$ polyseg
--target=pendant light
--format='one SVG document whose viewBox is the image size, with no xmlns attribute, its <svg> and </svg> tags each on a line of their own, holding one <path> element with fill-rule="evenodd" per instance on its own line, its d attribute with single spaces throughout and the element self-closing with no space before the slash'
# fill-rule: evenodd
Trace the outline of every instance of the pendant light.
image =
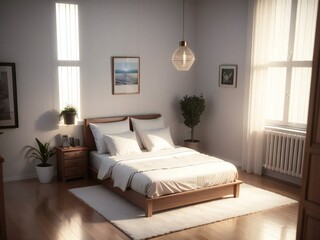
<svg viewBox="0 0 320 240">
<path fill-rule="evenodd" d="M 179 47 L 177 48 L 172 56 L 172 62 L 175 67 L 178 71 L 188 71 L 194 63 L 195 59 L 194 55 L 192 51 L 188 46 L 187 41 L 184 41 L 184 18 L 185 4 L 185 0 L 183 0 L 183 33 L 182 37 L 183 40 L 179 42 Z"/>
</svg>

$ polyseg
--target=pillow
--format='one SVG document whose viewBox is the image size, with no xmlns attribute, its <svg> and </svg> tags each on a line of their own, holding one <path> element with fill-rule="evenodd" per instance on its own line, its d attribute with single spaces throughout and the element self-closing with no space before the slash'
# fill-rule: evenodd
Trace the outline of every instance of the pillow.
<svg viewBox="0 0 320 240">
<path fill-rule="evenodd" d="M 162 129 L 145 130 L 141 131 L 140 134 L 141 139 L 145 145 L 148 151 L 152 151 L 150 152 L 168 149 L 172 149 L 174 148 L 174 144 L 171 137 L 169 128 L 160 128 Z"/>
<path fill-rule="evenodd" d="M 146 146 L 141 138 L 140 133 L 141 131 L 146 130 L 165 128 L 163 117 L 161 115 L 159 118 L 153 119 L 139 119 L 131 118 L 132 123 L 134 131 L 137 132 L 137 140 L 139 145 L 141 149 L 144 147 L 146 148 Z"/>
<path fill-rule="evenodd" d="M 116 134 L 130 131 L 129 120 L 129 118 L 125 119 L 127 120 L 117 122 L 105 123 L 96 123 L 98 124 L 89 123 L 90 128 L 94 137 L 95 142 L 97 150 L 99 154 L 108 153 L 108 149 L 103 137 L 104 134 Z"/>
<path fill-rule="evenodd" d="M 108 147 L 111 156 L 114 156 L 127 155 L 135 153 L 141 153 L 141 151 L 136 139 L 136 135 L 135 132 L 134 132 L 128 131 L 130 132 L 120 133 L 118 134 L 104 135 L 104 139 Z"/>
</svg>

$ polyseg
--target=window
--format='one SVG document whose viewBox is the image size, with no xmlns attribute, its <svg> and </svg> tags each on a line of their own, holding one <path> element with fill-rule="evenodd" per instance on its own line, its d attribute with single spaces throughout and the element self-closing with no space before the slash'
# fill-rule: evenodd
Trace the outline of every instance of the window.
<svg viewBox="0 0 320 240">
<path fill-rule="evenodd" d="M 70 104 L 75 106 L 78 111 L 78 117 L 80 117 L 80 67 L 79 44 L 78 10 L 78 5 L 74 4 L 56 3 L 56 18 L 57 40 L 57 54 L 58 68 L 59 90 L 59 106 L 61 111 L 65 106 Z"/>
<path fill-rule="evenodd" d="M 267 82 L 266 86 L 267 96 L 266 117 L 267 123 L 292 127 L 305 128 L 307 123 L 309 96 L 313 53 L 318 0 L 274 0 L 268 10 L 270 14 L 269 22 L 267 28 L 268 52 L 266 58 Z"/>
</svg>

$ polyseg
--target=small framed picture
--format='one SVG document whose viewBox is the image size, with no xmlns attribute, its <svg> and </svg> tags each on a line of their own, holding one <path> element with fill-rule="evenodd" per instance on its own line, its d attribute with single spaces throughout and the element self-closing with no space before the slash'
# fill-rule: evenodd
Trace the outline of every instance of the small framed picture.
<svg viewBox="0 0 320 240">
<path fill-rule="evenodd" d="M 70 147 L 70 144 L 68 135 L 62 135 L 61 138 L 62 146 L 65 147 Z"/>
<path fill-rule="evenodd" d="M 1 62 L 0 65 L 0 128 L 19 128 L 18 119 L 17 96 L 15 65 L 15 63 L 5 63 Z"/>
<path fill-rule="evenodd" d="M 70 146 L 74 147 L 75 146 L 74 137 L 69 137 L 69 140 Z"/>
<path fill-rule="evenodd" d="M 237 65 L 220 65 L 219 68 L 219 86 L 222 87 L 236 88 L 237 86 Z"/>
<path fill-rule="evenodd" d="M 112 79 L 113 95 L 120 94 L 140 94 L 140 57 L 112 57 Z"/>
<path fill-rule="evenodd" d="M 74 145 L 77 146 L 75 147 L 80 146 L 80 139 L 76 139 L 78 138 L 74 139 Z"/>
</svg>

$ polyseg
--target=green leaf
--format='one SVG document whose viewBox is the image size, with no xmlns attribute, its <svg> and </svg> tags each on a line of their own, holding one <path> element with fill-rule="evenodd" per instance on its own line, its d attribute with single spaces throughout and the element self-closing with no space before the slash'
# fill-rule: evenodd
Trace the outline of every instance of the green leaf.
<svg viewBox="0 0 320 240">
<path fill-rule="evenodd" d="M 35 138 L 37 145 L 38 148 L 33 147 L 28 145 L 27 147 L 26 145 L 26 150 L 25 154 L 26 158 L 31 159 L 36 159 L 41 161 L 41 163 L 46 165 L 48 160 L 55 154 L 55 151 L 53 149 L 49 150 L 50 144 L 49 142 L 45 143 L 43 143 L 37 138 Z"/>
</svg>

